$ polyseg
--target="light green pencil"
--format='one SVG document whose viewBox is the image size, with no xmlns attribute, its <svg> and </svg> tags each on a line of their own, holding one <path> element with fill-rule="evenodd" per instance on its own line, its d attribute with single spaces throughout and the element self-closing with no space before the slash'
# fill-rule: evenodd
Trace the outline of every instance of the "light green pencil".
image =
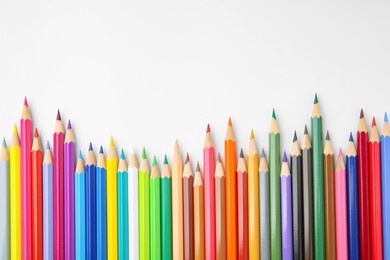
<svg viewBox="0 0 390 260">
<path fill-rule="evenodd" d="M 149 183 L 150 173 L 149 166 L 147 161 L 145 148 L 143 148 L 142 157 L 139 170 L 139 179 L 138 177 L 139 185 L 139 255 L 140 259 L 150 259 L 150 228 L 149 224 L 150 222 L 150 218 L 149 201 L 150 201 L 149 194 Z"/>
<path fill-rule="evenodd" d="M 160 221 L 161 217 L 160 202 L 160 174 L 155 155 L 152 165 L 150 181 L 150 231 L 151 236 L 150 240 L 151 252 L 151 259 L 161 259 L 161 225 Z"/>
</svg>

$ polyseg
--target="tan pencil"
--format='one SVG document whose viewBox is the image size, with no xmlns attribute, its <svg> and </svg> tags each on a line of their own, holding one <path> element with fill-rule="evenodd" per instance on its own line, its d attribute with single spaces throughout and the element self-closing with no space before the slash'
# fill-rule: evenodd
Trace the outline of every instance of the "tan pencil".
<svg viewBox="0 0 390 260">
<path fill-rule="evenodd" d="M 205 225 L 204 218 L 204 188 L 201 174 L 200 170 L 199 161 L 197 164 L 195 176 L 194 181 L 194 240 L 195 260 L 201 260 L 205 259 L 205 228 L 204 223 Z"/>
<path fill-rule="evenodd" d="M 226 260 L 226 208 L 225 179 L 224 170 L 221 158 L 219 153 L 218 155 L 215 173 L 215 196 L 216 218 L 216 260 Z"/>
</svg>

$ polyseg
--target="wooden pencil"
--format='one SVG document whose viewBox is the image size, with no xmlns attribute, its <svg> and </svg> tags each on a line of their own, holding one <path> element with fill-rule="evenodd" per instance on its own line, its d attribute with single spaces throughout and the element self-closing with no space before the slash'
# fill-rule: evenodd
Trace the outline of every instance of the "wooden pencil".
<svg viewBox="0 0 390 260">
<path fill-rule="evenodd" d="M 215 197 L 216 219 L 216 260 L 225 260 L 227 252 L 226 245 L 226 203 L 225 180 L 224 169 L 221 158 L 219 152 L 218 154 L 215 172 Z"/>
<path fill-rule="evenodd" d="M 171 174 L 166 154 L 164 157 L 164 162 L 162 170 L 161 179 L 161 252 L 162 250 L 161 257 L 162 260 L 167 260 L 172 259 L 172 185 Z"/>
<path fill-rule="evenodd" d="M 249 239 L 248 220 L 248 176 L 247 169 L 242 149 L 241 149 L 237 167 L 237 198 L 238 220 L 238 259 L 243 260 L 249 260 L 249 244 L 248 237 Z"/>
<path fill-rule="evenodd" d="M 64 249 L 64 207 L 64 130 L 59 110 L 58 109 L 57 115 L 53 137 L 53 152 L 54 156 L 53 167 L 54 171 L 53 182 L 53 191 L 54 203 L 53 207 L 54 212 L 53 215 L 54 223 L 53 221 L 54 235 L 54 259 L 64 259 L 65 254 Z"/>
<path fill-rule="evenodd" d="M 86 259 L 86 210 L 85 203 L 86 199 L 85 190 L 85 172 L 84 161 L 83 161 L 81 152 L 80 150 L 78 158 L 75 173 L 75 259 L 82 260 Z"/>
<path fill-rule="evenodd" d="M 194 259 L 194 231 L 193 226 L 194 228 L 193 199 L 193 174 L 189 157 L 187 152 L 183 173 L 183 212 L 184 222 L 183 220 L 184 226 L 184 259 Z"/>
<path fill-rule="evenodd" d="M 371 257 L 374 259 L 383 259 L 383 251 L 382 228 L 382 210 L 381 187 L 381 174 L 380 145 L 380 141 L 376 125 L 375 116 L 372 121 L 372 126 L 369 138 L 368 150 L 369 158 L 369 174 L 370 208 L 371 250 Z"/>
<path fill-rule="evenodd" d="M 20 168 L 21 164 L 20 157 L 20 146 L 18 133 L 16 125 L 14 125 L 13 133 L 10 146 L 10 253 L 11 259 L 21 259 L 21 194 L 21 173 Z"/>
<path fill-rule="evenodd" d="M 236 142 L 234 136 L 232 125 L 231 118 L 229 118 L 228 126 L 224 143 L 225 155 L 225 169 L 226 191 L 226 223 L 229 223 L 226 227 L 226 238 L 227 260 L 233 260 L 237 259 L 238 248 L 237 225 L 237 187 L 236 164 Z"/>
<path fill-rule="evenodd" d="M 32 227 L 32 259 L 43 259 L 43 216 L 42 203 L 43 199 L 42 194 L 42 165 L 43 157 L 42 146 L 40 141 L 38 129 L 35 129 L 34 137 L 33 142 L 31 153 L 31 182 L 32 184 L 31 189 L 32 193 L 31 195 Z"/>
<path fill-rule="evenodd" d="M 324 168 L 324 202 L 325 224 L 325 235 L 326 243 L 325 241 L 326 249 L 326 259 L 333 260 L 331 259 L 336 259 L 336 249 L 335 224 L 335 220 L 334 197 L 334 156 L 328 131 L 327 130 L 326 138 L 324 146 L 323 162 Z"/>
<path fill-rule="evenodd" d="M 334 176 L 335 190 L 335 207 L 336 229 L 336 241 L 337 259 L 348 259 L 348 242 L 347 219 L 347 202 L 346 195 L 347 197 L 346 188 L 346 174 L 344 161 L 341 148 L 340 148 L 337 161 L 336 168 Z"/>
<path fill-rule="evenodd" d="M 140 259 L 150 259 L 150 211 L 149 207 L 150 201 L 149 187 L 150 175 L 150 170 L 147 159 L 145 148 L 143 148 L 141 161 L 140 164 L 138 180 L 139 180 L 139 232 L 139 251 Z"/>
<path fill-rule="evenodd" d="M 293 245 L 292 238 L 293 240 L 292 227 L 293 223 L 292 222 L 292 197 L 291 199 L 292 194 L 291 189 L 291 175 L 289 170 L 288 161 L 287 157 L 285 151 L 282 162 L 280 177 L 281 189 L 281 208 L 282 230 L 282 260 L 294 260 L 293 251 Z"/>
<path fill-rule="evenodd" d="M 269 156 L 270 192 L 270 236 L 271 258 L 274 259 L 281 259 L 281 236 L 280 203 L 280 148 L 280 135 L 276 117 L 275 111 L 273 110 L 271 122 L 269 132 Z"/>
<path fill-rule="evenodd" d="M 107 210 L 106 183 L 106 174 L 107 172 L 106 167 L 106 163 L 102 145 L 100 148 L 97 162 L 96 173 L 96 224 L 96 256 L 98 260 L 103 260 L 107 259 Z M 138 238 L 138 231 L 137 236 Z"/>
<path fill-rule="evenodd" d="M 346 164 L 347 186 L 347 207 L 348 215 L 347 213 L 348 221 L 348 254 L 351 259 L 360 259 L 360 252 L 359 229 L 359 212 L 358 189 L 358 174 L 357 155 L 356 150 L 353 139 L 352 133 L 351 131 L 349 138 L 348 146 L 346 156 Z"/>
<path fill-rule="evenodd" d="M 87 259 L 97 259 L 96 252 L 96 230 L 97 226 L 96 217 L 97 212 L 96 209 L 96 160 L 93 149 L 92 142 L 89 145 L 88 151 L 85 168 L 86 188 L 86 248 L 86 255 Z"/>
<path fill-rule="evenodd" d="M 216 241 L 215 232 L 215 186 L 214 178 L 215 162 L 215 154 L 214 145 L 210 130 L 209 124 L 207 127 L 203 150 L 203 156 L 204 178 L 204 210 L 205 216 L 204 220 L 205 224 L 205 258 L 209 260 L 210 259 L 215 259 L 215 245 Z"/>
<path fill-rule="evenodd" d="M 259 206 L 260 208 L 259 199 L 259 156 L 257 151 L 253 129 L 252 128 L 248 150 L 247 159 L 248 185 L 248 219 L 249 241 L 249 256 L 251 260 L 260 260 L 260 227 Z"/>
<path fill-rule="evenodd" d="M 292 181 L 292 192 L 293 214 L 293 239 L 294 259 L 304 259 L 304 242 L 303 207 L 303 194 L 302 167 L 302 160 L 301 149 L 297 137 L 296 132 L 294 132 L 293 142 L 291 151 L 290 160 L 290 164 L 291 170 L 290 170 Z"/>
<path fill-rule="evenodd" d="M 106 200 L 107 204 L 106 208 L 107 214 L 107 259 L 118 259 L 118 250 L 117 213 L 117 178 L 118 160 L 117 155 L 112 135 L 110 139 L 110 144 L 107 157 L 106 165 L 107 169 L 106 176 Z"/>
<path fill-rule="evenodd" d="M 201 260 L 205 259 L 205 232 L 204 197 L 204 191 L 202 178 L 200 170 L 199 162 L 198 161 L 195 174 L 193 191 L 194 195 L 194 242 L 195 260 Z"/>
<path fill-rule="evenodd" d="M 20 151 L 21 153 L 20 157 L 21 161 L 21 209 L 22 241 L 21 250 L 22 248 L 22 259 L 32 259 L 32 220 L 31 197 L 32 193 L 31 188 L 31 158 L 32 136 L 32 122 L 30 112 L 28 106 L 27 100 L 25 97 L 21 116 L 20 125 Z"/>
<path fill-rule="evenodd" d="M 383 231 L 383 244 L 384 245 L 383 251 L 384 259 L 390 259 L 390 247 L 385 245 L 389 245 L 390 241 L 390 200 L 386 199 L 390 197 L 390 128 L 388 120 L 387 113 L 385 113 L 384 118 L 384 122 L 382 126 L 382 129 L 380 137 L 381 151 L 381 169 L 382 175 L 381 173 L 382 179 L 381 185 L 382 191 L 382 209 Z"/>
<path fill-rule="evenodd" d="M 53 240 L 53 235 L 54 237 L 53 228 L 53 161 L 49 143 L 49 141 L 47 141 L 44 158 L 43 159 L 42 171 L 43 185 L 43 253 L 43 259 L 54 259 Z"/>
<path fill-rule="evenodd" d="M 65 256 L 65 260 L 73 260 L 75 256 L 75 246 L 74 242 L 75 234 L 75 219 L 74 221 L 75 215 L 74 179 L 75 163 L 75 140 L 73 130 L 69 119 L 65 136 L 64 147 L 64 244 L 65 248 L 64 252 Z"/>
<path fill-rule="evenodd" d="M 311 119 L 311 125 L 312 149 L 313 157 L 312 155 L 313 177 L 313 210 L 314 222 L 313 220 L 314 228 L 314 249 L 315 259 L 325 259 L 326 255 L 325 248 L 325 237 L 324 204 L 324 185 L 323 162 L 323 145 L 322 122 L 322 117 L 318 101 L 317 94 L 315 96 Z"/>
<path fill-rule="evenodd" d="M 260 195 L 259 193 L 260 201 L 260 242 L 261 249 L 260 251 L 261 255 L 260 259 L 270 259 L 270 218 L 269 211 L 270 213 L 269 204 L 269 174 L 267 161 L 265 155 L 264 149 L 263 148 L 260 156 L 259 171 L 259 189 Z"/>
<path fill-rule="evenodd" d="M 307 130 L 307 126 L 305 125 L 301 148 L 302 148 L 302 168 L 303 190 L 303 213 L 304 225 L 303 223 L 304 231 L 304 239 L 305 259 L 314 259 L 314 241 L 313 208 L 313 201 L 312 164 L 312 150 L 310 138 Z"/>
<path fill-rule="evenodd" d="M 129 259 L 129 251 L 128 244 L 129 246 L 128 237 L 128 185 L 128 167 L 123 149 L 122 149 L 119 162 L 118 169 L 117 183 L 118 185 L 117 195 L 118 201 L 118 259 L 121 260 Z"/>
<path fill-rule="evenodd" d="M 151 259 L 161 259 L 161 225 L 160 221 L 161 217 L 160 194 L 160 174 L 157 162 L 156 156 L 154 156 L 151 172 L 150 181 L 150 233 L 151 235 L 150 240 L 151 256 L 150 254 Z"/>
<path fill-rule="evenodd" d="M 0 259 L 10 259 L 10 240 L 9 242 L 10 234 L 10 218 L 9 214 L 10 210 L 10 176 L 9 153 L 6 144 L 4 137 L 2 144 L 0 155 L 0 189 L 2 192 L 2 196 L 0 196 L 0 212 L 4 212 L 0 216 Z"/>
<path fill-rule="evenodd" d="M 172 223 L 175 223 L 172 226 L 172 239 L 173 259 L 183 259 L 184 255 L 183 252 L 184 248 L 183 241 L 183 233 L 184 235 L 183 226 L 183 182 L 182 178 L 183 174 L 183 169 L 181 156 L 177 140 L 176 139 L 174 150 L 172 165 Z"/>
<path fill-rule="evenodd" d="M 134 151 L 134 148 L 131 148 L 129 165 L 128 172 L 128 217 L 129 251 L 129 259 L 139 259 L 139 234 L 138 208 L 139 210 L 138 203 L 138 163 L 137 158 Z"/>
<path fill-rule="evenodd" d="M 359 215 L 360 249 L 360 256 L 362 260 L 366 260 L 371 259 L 370 230 L 370 217 L 369 194 L 369 182 L 368 159 L 368 132 L 363 111 L 362 109 L 360 112 L 360 117 L 358 125 L 357 138 L 357 147 L 358 169 L 358 187 Z"/>
</svg>

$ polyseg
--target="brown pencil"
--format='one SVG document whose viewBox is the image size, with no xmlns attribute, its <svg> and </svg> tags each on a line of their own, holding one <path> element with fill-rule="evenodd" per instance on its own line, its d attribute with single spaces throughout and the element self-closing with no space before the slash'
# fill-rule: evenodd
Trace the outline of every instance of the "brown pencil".
<svg viewBox="0 0 390 260">
<path fill-rule="evenodd" d="M 197 164 L 195 176 L 194 181 L 194 188 L 193 186 L 194 192 L 194 240 L 195 260 L 201 260 L 205 259 L 205 232 L 204 209 L 204 188 L 201 174 L 200 170 L 199 161 Z"/>
<path fill-rule="evenodd" d="M 188 153 L 187 152 L 183 174 L 183 205 L 184 227 L 184 259 L 189 260 L 194 259 L 194 213 L 193 198 L 193 174 Z M 175 223 L 172 224 L 175 225 Z"/>
<path fill-rule="evenodd" d="M 216 219 L 216 260 L 225 260 L 226 258 L 226 204 L 225 189 L 225 179 L 224 170 L 221 158 L 219 152 L 216 165 L 215 176 L 215 197 Z"/>
</svg>

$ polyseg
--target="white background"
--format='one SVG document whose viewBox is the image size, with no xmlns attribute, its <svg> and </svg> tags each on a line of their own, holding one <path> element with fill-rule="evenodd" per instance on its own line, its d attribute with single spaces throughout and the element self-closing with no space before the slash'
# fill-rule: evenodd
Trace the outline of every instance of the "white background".
<svg viewBox="0 0 390 260">
<path fill-rule="evenodd" d="M 38 126 L 44 140 L 51 139 L 57 108 L 60 108 L 64 120 L 72 119 L 78 145 L 85 153 L 90 140 L 96 147 L 101 144 L 107 149 L 110 133 L 114 136 L 118 150 L 123 147 L 128 152 L 132 144 L 139 155 L 144 144 L 150 157 L 156 153 L 160 164 L 166 152 L 171 160 L 175 138 L 178 138 L 183 155 L 188 150 L 193 161 L 202 159 L 202 150 L 206 125 L 210 123 L 217 151 L 222 151 L 228 117 L 232 117 L 238 148 L 243 146 L 246 151 L 251 127 L 255 130 L 258 148 L 267 148 L 269 123 L 273 106 L 275 107 L 282 135 L 282 149 L 290 151 L 293 132 L 296 128 L 300 141 L 304 125 L 310 121 L 314 92 L 318 93 L 324 120 L 324 131 L 330 129 L 334 149 L 346 148 L 349 132 L 356 132 L 360 108 L 364 107 L 369 124 L 372 116 L 376 116 L 381 127 L 384 111 L 390 112 L 390 4 L 381 3 L 359 4 L 353 1 L 335 4 L 315 2 L 297 3 L 281 3 L 276 1 L 104 1 L 0 1 L 0 134 L 10 140 L 13 123 L 18 124 L 24 96 L 28 97 L 33 117 L 34 126 Z"/>
</svg>

